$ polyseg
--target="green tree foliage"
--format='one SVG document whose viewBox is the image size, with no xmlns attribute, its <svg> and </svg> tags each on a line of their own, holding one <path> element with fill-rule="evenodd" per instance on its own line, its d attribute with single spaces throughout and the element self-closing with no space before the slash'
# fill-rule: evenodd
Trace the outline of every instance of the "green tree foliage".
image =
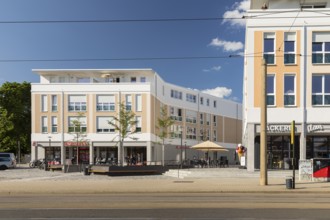
<svg viewBox="0 0 330 220">
<path fill-rule="evenodd" d="M 158 135 L 163 142 L 164 145 L 164 140 L 167 138 L 169 133 L 168 130 L 169 127 L 174 124 L 174 120 L 170 117 L 167 114 L 167 110 L 165 106 L 164 105 L 161 109 L 160 113 L 160 117 L 158 119 L 158 125 L 157 127 L 160 131 L 159 135 Z"/>
<path fill-rule="evenodd" d="M 123 147 L 125 139 L 129 138 L 133 140 L 137 140 L 132 135 L 137 132 L 136 130 L 136 126 L 137 122 L 135 117 L 135 113 L 130 110 L 128 110 L 124 104 L 120 102 L 119 107 L 119 112 L 115 118 L 114 116 L 112 121 L 108 121 L 109 124 L 115 128 L 115 129 L 118 133 L 118 137 L 114 137 L 118 139 L 117 145 L 118 144 L 119 144 L 118 153 L 118 163 L 119 165 L 123 165 L 124 157 L 123 151 Z"/>
<path fill-rule="evenodd" d="M 0 151 L 12 152 L 17 153 L 18 149 L 18 141 L 20 141 L 21 154 L 29 153 L 31 144 L 31 92 L 30 94 L 31 88 L 30 83 L 25 82 L 21 83 L 13 82 L 5 82 L 0 88 Z"/>
<path fill-rule="evenodd" d="M 158 119 L 158 125 L 157 127 L 160 131 L 158 136 L 162 141 L 162 165 L 164 165 L 165 164 L 164 159 L 165 144 L 165 140 L 168 136 L 169 135 L 168 130 L 169 127 L 174 124 L 174 120 L 170 117 L 169 117 L 167 113 L 167 109 L 164 105 L 162 108 L 161 106 L 160 116 Z"/>
</svg>

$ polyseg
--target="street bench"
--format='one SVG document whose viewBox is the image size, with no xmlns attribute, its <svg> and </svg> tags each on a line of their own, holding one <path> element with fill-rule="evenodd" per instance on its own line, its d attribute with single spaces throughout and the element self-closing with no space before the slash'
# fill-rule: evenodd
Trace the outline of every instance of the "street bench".
<svg viewBox="0 0 330 220">
<path fill-rule="evenodd" d="M 52 171 L 57 170 L 62 170 L 63 166 L 64 165 L 58 164 L 60 165 L 50 164 L 52 165 L 48 165 L 48 169 Z"/>
</svg>

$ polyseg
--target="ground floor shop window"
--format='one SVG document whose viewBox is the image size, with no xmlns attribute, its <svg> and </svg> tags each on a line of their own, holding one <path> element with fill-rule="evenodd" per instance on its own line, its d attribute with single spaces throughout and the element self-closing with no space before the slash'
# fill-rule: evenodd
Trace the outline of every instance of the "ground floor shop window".
<svg viewBox="0 0 330 220">
<path fill-rule="evenodd" d="M 117 165 L 118 159 L 117 160 L 118 152 L 118 148 L 116 147 L 98 147 L 100 148 L 95 147 L 94 150 L 94 156 L 95 154 L 94 160 L 96 164 L 104 164 Z"/>
<path fill-rule="evenodd" d="M 290 143 L 290 137 L 289 135 L 285 135 L 283 136 L 268 136 L 267 139 L 267 165 L 268 169 L 292 169 L 293 148 L 292 147 Z M 257 169 L 260 168 L 260 136 L 255 137 L 255 166 Z M 299 157 L 299 136 L 295 136 L 295 157 L 296 166 L 297 168 Z"/>
<path fill-rule="evenodd" d="M 146 157 L 146 147 L 126 147 L 125 154 L 125 161 L 127 165 L 145 165 L 146 163 L 147 158 Z"/>
<path fill-rule="evenodd" d="M 47 161 L 58 160 L 60 161 L 61 157 L 61 148 L 59 147 L 45 147 L 45 158 Z"/>
<path fill-rule="evenodd" d="M 306 142 L 306 159 L 319 158 L 330 158 L 330 136 L 308 136 Z"/>
</svg>

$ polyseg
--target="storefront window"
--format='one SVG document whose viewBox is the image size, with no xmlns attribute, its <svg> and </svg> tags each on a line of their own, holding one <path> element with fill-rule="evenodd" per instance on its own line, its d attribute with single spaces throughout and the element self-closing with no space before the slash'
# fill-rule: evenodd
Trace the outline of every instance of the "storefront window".
<svg viewBox="0 0 330 220">
<path fill-rule="evenodd" d="M 273 135 L 275 136 L 268 136 L 267 139 L 267 165 L 269 169 L 292 169 L 292 165 L 293 149 L 291 144 L 290 143 L 290 137 L 289 135 L 283 136 L 277 136 Z M 255 138 L 256 153 L 255 157 L 257 161 L 255 162 L 256 168 L 260 168 L 259 157 L 260 159 L 260 135 Z M 298 164 L 299 152 L 299 136 L 295 136 L 295 148 L 296 168 Z"/>
<path fill-rule="evenodd" d="M 330 158 L 330 150 L 329 152 L 330 146 L 329 148 L 330 143 L 329 139 L 330 137 L 320 136 L 311 136 L 307 138 L 307 148 L 306 157 L 307 159 L 318 158 Z"/>
<path fill-rule="evenodd" d="M 47 161 L 51 161 L 56 159 L 56 160 L 60 161 L 61 157 L 61 148 L 59 147 L 46 147 L 45 150 L 45 158 Z"/>
</svg>

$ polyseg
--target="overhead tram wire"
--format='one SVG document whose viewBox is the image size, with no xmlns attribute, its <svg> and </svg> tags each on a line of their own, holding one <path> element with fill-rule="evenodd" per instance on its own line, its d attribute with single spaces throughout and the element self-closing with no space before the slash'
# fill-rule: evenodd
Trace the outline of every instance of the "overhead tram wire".
<svg viewBox="0 0 330 220">
<path fill-rule="evenodd" d="M 72 62 L 93 61 L 133 61 L 154 60 L 187 60 L 208 59 L 221 59 L 236 58 L 240 58 L 244 56 L 238 55 L 230 55 L 228 56 L 201 56 L 191 57 L 187 56 L 179 57 L 141 57 L 121 58 L 82 58 L 62 59 L 0 59 L 0 63 L 5 63 L 24 62 Z"/>
<path fill-rule="evenodd" d="M 27 21 L 20 20 L 14 21 L 16 20 L 8 21 L 0 21 L 0 24 L 39 24 L 48 23 L 46 24 L 53 23 L 115 23 L 136 22 L 165 22 L 196 21 L 210 21 L 225 20 L 225 19 L 229 20 L 244 19 L 240 17 L 235 18 L 215 17 L 207 17 L 205 18 L 170 18 L 150 19 L 106 19 L 76 20 L 25 20 Z"/>
<path fill-rule="evenodd" d="M 268 19 L 281 18 L 285 19 L 288 18 L 292 18 L 292 16 L 283 16 L 279 17 L 273 16 L 268 15 L 274 15 L 282 13 L 286 13 L 295 12 L 294 10 L 289 10 L 291 11 L 265 13 L 253 16 L 233 17 L 219 17 L 185 18 L 170 18 L 148 19 L 101 19 L 79 20 L 25 20 L 27 21 L 19 20 L 12 20 L 10 21 L 0 20 L 0 24 L 35 24 L 68 23 L 122 23 L 143 22 L 174 22 L 197 21 L 210 21 L 231 20 L 254 19 Z M 323 18 L 326 16 L 330 16 L 330 14 L 322 13 L 325 16 L 303 16 L 298 18 L 319 18 L 317 17 Z M 308 11 L 319 13 L 315 11 L 310 10 Z"/>
<path fill-rule="evenodd" d="M 226 56 L 207 56 L 185 57 L 150 57 L 122 58 L 83 58 L 61 59 L 0 59 L 0 63 L 8 63 L 29 62 L 67 62 L 98 61 L 133 61 L 154 60 L 187 60 L 208 59 L 223 59 L 242 58 L 247 57 L 245 58 L 250 58 L 263 57 L 263 52 L 256 52 L 258 53 L 242 54 L 233 54 Z M 313 55 L 303 54 L 299 54 L 298 52 L 297 56 L 303 56 L 307 57 Z M 274 57 L 284 57 L 284 55 L 278 55 Z M 256 54 L 260 54 L 261 55 L 256 55 Z"/>
</svg>

